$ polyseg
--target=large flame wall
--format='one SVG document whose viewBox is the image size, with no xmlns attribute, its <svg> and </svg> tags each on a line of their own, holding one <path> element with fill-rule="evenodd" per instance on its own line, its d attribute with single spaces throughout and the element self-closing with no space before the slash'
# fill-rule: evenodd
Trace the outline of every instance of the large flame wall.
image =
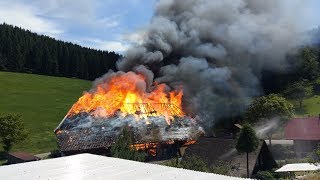
<svg viewBox="0 0 320 180">
<path fill-rule="evenodd" d="M 146 79 L 143 75 L 132 72 L 126 73 L 117 73 L 116 75 L 112 76 L 96 86 L 92 92 L 85 92 L 73 106 L 67 115 L 73 115 L 81 112 L 85 112 L 89 113 L 100 108 L 99 116 L 107 117 L 112 115 L 117 112 L 120 112 L 123 116 L 130 114 L 146 118 L 149 116 L 157 116 L 162 115 L 169 119 L 173 118 L 175 116 L 183 116 L 184 114 L 181 110 L 181 103 L 183 94 L 182 90 L 178 91 L 170 91 L 168 86 L 164 84 L 155 84 L 148 88 L 150 92 L 147 92 L 147 86 Z M 175 108 L 180 110 L 176 111 L 169 108 Z M 145 107 L 152 107 L 151 109 Z"/>
</svg>

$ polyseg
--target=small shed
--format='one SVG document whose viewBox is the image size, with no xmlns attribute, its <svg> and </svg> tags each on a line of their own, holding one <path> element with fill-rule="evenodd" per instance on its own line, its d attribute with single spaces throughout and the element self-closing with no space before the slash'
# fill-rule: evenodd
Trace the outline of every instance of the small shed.
<svg viewBox="0 0 320 180">
<path fill-rule="evenodd" d="M 239 177 L 246 176 L 246 154 L 239 154 L 235 148 L 236 139 L 215 138 L 211 137 L 200 137 L 196 144 L 191 145 L 187 148 L 182 160 L 182 161 L 189 156 L 195 155 L 200 157 L 207 162 L 208 166 L 215 166 L 220 162 L 224 162 L 230 164 L 231 168 L 229 171 L 229 175 Z M 249 154 L 249 165 L 250 177 L 254 175 L 259 171 L 270 170 L 277 167 L 277 164 L 267 146 L 265 141 L 261 140 L 259 146 L 256 151 Z"/>
<path fill-rule="evenodd" d="M 8 159 L 7 164 L 14 164 L 27 162 L 40 160 L 40 158 L 29 153 L 25 152 L 13 152 L 8 154 Z"/>
<path fill-rule="evenodd" d="M 294 118 L 288 121 L 288 122 L 285 128 L 285 138 L 288 140 L 293 140 L 294 146 L 294 150 L 298 158 L 302 158 L 307 157 L 312 153 L 314 149 L 316 149 L 318 143 L 320 143 L 320 118 L 318 117 L 305 117 L 301 118 Z"/>
<path fill-rule="evenodd" d="M 287 164 L 283 166 L 274 172 L 291 172 L 308 171 L 315 171 L 320 170 L 320 165 L 317 165 L 309 163 L 297 163 L 293 164 Z"/>
<path fill-rule="evenodd" d="M 281 173 L 282 173 L 282 176 L 286 177 L 288 179 L 295 179 L 295 172 L 302 172 L 319 171 L 320 169 L 320 165 L 316 164 L 306 163 L 296 163 L 292 164 L 287 164 L 283 166 L 274 172 Z M 284 173 L 286 174 L 283 174 Z"/>
</svg>

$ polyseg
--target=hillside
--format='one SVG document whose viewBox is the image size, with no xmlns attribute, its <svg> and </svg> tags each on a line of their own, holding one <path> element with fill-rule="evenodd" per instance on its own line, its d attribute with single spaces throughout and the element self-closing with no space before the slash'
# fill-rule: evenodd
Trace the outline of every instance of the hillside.
<svg viewBox="0 0 320 180">
<path fill-rule="evenodd" d="M 122 56 L 113 52 L 104 51 L 87 48 L 68 42 L 64 42 L 60 40 L 57 40 L 48 36 L 40 35 L 20 28 L 5 24 L 0 24 L 0 70 L 4 71 L 19 72 L 24 72 L 55 76 L 70 77 L 74 77 L 82 79 L 92 80 L 104 74 L 109 69 L 116 69 L 115 65 L 117 60 Z"/>
<path fill-rule="evenodd" d="M 91 86 L 91 82 L 83 80 L 57 77 L 53 77 L 29 74 L 4 72 L 0 72 L 0 113 L 16 112 L 22 114 L 26 126 L 30 133 L 28 139 L 24 142 L 14 146 L 13 151 L 21 150 L 22 151 L 28 151 L 34 153 L 48 152 L 56 148 L 56 142 L 53 131 L 54 129 L 59 123 L 72 105 L 80 96 L 84 90 L 88 90 Z"/>
</svg>

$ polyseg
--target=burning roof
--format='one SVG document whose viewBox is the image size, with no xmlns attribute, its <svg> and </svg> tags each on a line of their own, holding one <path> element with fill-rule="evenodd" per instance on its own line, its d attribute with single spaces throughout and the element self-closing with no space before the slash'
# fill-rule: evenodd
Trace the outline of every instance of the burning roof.
<svg viewBox="0 0 320 180">
<path fill-rule="evenodd" d="M 103 118 L 95 118 L 87 113 L 81 113 L 75 116 L 65 118 L 60 126 L 55 131 L 58 139 L 58 143 L 61 151 L 75 151 L 105 148 L 109 148 L 114 142 L 116 138 L 121 131 L 123 127 L 128 125 L 134 133 L 135 143 L 139 144 L 143 143 L 177 141 L 185 141 L 197 139 L 201 130 L 201 129 L 192 118 L 187 116 L 175 119 L 170 126 L 166 123 L 165 117 L 161 116 L 148 117 L 147 119 L 144 118 L 137 121 L 135 116 L 131 115 L 125 116 L 126 117 L 118 116 Z"/>
<path fill-rule="evenodd" d="M 102 82 L 98 84 L 93 90 L 84 94 L 72 107 L 55 131 L 61 151 L 78 151 L 103 148 L 107 149 L 114 143 L 116 138 L 125 126 L 129 126 L 134 134 L 135 143 L 138 144 L 144 143 L 185 141 L 186 142 L 194 140 L 203 132 L 196 119 L 185 114 L 181 107 L 182 95 L 182 90 L 178 91 L 172 91 L 164 84 L 155 84 L 147 88 L 145 76 L 133 72 L 125 73 L 113 73 Z"/>
<path fill-rule="evenodd" d="M 94 110 L 101 109 L 95 112 L 97 116 L 109 116 L 115 114 L 118 110 L 123 115 L 134 114 L 140 117 L 155 116 L 163 115 L 168 120 L 174 116 L 183 116 L 184 114 L 181 110 L 181 100 L 183 95 L 182 91 L 168 91 L 169 87 L 164 84 L 155 84 L 147 88 L 146 77 L 141 74 L 130 72 L 127 73 L 120 72 L 112 74 L 106 78 L 104 82 L 96 86 L 93 92 L 86 92 L 73 106 L 68 114 L 77 114 L 81 112 L 91 112 Z"/>
</svg>

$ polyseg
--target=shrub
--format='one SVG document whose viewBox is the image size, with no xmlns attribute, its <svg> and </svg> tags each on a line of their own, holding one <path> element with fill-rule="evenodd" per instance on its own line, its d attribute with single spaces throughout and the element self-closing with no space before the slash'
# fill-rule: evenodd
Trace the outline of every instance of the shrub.
<svg viewBox="0 0 320 180">
<path fill-rule="evenodd" d="M 268 171 L 258 171 L 258 172 L 255 176 L 256 179 L 267 180 L 271 180 L 275 179 L 272 173 Z"/>
<path fill-rule="evenodd" d="M 181 164 L 180 164 L 182 168 L 187 169 L 198 171 L 206 172 L 210 172 L 210 169 L 207 164 L 201 157 L 195 155 L 185 158 L 185 160 L 181 161 Z"/>
<path fill-rule="evenodd" d="M 227 162 L 219 161 L 215 166 L 211 168 L 211 172 L 214 173 L 224 175 L 228 175 L 231 168 L 229 164 Z"/>
<path fill-rule="evenodd" d="M 194 155 L 191 156 L 186 158 L 181 161 L 179 161 L 178 157 L 167 162 L 162 165 L 164 165 L 172 167 L 187 169 L 197 171 L 213 173 L 225 175 L 228 175 L 230 168 L 230 164 L 229 166 L 226 162 L 220 161 L 213 166 L 211 168 L 201 157 Z"/>
<path fill-rule="evenodd" d="M 4 114 L 0 115 L 0 141 L 3 145 L 3 149 L 7 152 L 9 152 L 14 144 L 22 141 L 25 140 L 28 134 L 23 123 L 21 115 L 17 114 Z"/>
<path fill-rule="evenodd" d="M 131 160 L 138 161 L 145 161 L 145 154 L 137 151 L 131 147 L 129 146 L 133 144 L 133 137 L 130 132 L 128 127 L 125 127 L 122 131 L 122 132 L 118 137 L 115 143 L 111 148 L 111 155 L 114 157 Z"/>
</svg>

